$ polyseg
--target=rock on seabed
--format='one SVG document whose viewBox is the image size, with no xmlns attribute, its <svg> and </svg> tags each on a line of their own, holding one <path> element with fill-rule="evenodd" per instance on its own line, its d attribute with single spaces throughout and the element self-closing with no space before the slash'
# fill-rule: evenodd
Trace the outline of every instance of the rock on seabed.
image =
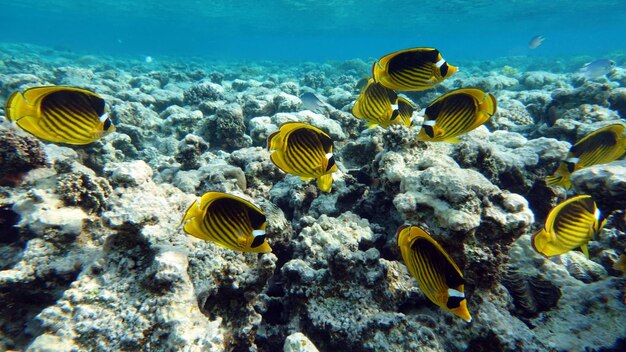
<svg viewBox="0 0 626 352">
<path fill-rule="evenodd" d="M 83 56 L 31 46 L 2 44 L 0 58 L 0 107 L 14 90 L 46 84 L 81 86 L 102 94 L 118 131 L 87 146 L 73 148 L 42 142 L 8 124 L 0 112 L 0 242 L 0 350 L 59 351 L 537 351 L 623 351 L 626 334 L 626 279 L 612 266 L 626 246 L 624 190 L 626 165 L 623 160 L 574 172 L 572 194 L 591 193 L 608 219 L 604 230 L 589 243 L 590 259 L 574 251 L 550 260 L 533 251 L 529 237 L 541 227 L 551 207 L 564 198 L 565 191 L 546 187 L 545 182 L 577 138 L 608 123 L 623 122 L 622 89 L 606 89 L 623 83 L 624 69 L 592 82 L 570 73 L 537 71 L 537 67 L 553 67 L 553 62 L 537 58 L 502 59 L 491 62 L 454 62 L 464 69 L 435 89 L 407 96 L 423 108 L 439 95 L 459 86 L 479 86 L 494 92 L 503 111 L 489 123 L 463 136 L 458 144 L 420 142 L 415 139 L 424 110 L 414 112 L 415 127 L 367 128 L 349 112 L 357 96 L 356 81 L 370 73 L 371 62 L 356 60 L 341 63 L 219 62 L 156 60 L 150 63 L 110 57 Z M 187 207 L 206 191 L 223 191 L 245 198 L 265 210 L 272 253 L 262 255 L 232 251 L 184 234 L 180 222 Z M 404 264 L 396 244 L 396 228 L 405 223 L 423 226 L 445 248 L 464 273 L 468 307 L 474 319 L 471 326 L 429 302 Z M 314 182 L 283 173 L 271 163 L 266 145 L 268 137 L 287 121 L 305 121 L 327 132 L 333 139 L 338 168 L 331 193 L 321 193 Z M 300 94 L 314 92 L 326 105 L 315 111 L 303 110 Z"/>
</svg>

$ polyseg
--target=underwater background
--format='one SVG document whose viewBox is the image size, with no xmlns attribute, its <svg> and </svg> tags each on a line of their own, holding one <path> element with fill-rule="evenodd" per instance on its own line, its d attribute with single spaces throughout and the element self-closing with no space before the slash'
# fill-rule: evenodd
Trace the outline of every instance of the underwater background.
<svg viewBox="0 0 626 352">
<path fill-rule="evenodd" d="M 21 1 L 2 1 L 3 10 L 0 14 L 0 39 L 4 42 L 24 42 L 71 50 L 87 51 L 94 53 L 179 56 L 198 55 L 211 58 L 302 60 L 326 60 L 364 58 L 415 46 L 433 46 L 458 59 L 485 59 L 514 55 L 529 55 L 526 44 L 533 35 L 542 35 L 549 38 L 540 52 L 531 53 L 535 56 L 582 55 L 602 56 L 611 51 L 624 48 L 626 4 L 621 0 L 587 1 L 542 1 L 520 0 L 503 2 L 454 0 L 443 2 L 426 2 L 377 0 L 361 1 L 272 1 L 182 0 L 174 2 L 141 0 L 130 2 L 96 0 L 88 2 L 76 0 L 52 1 L 25 0 Z"/>
<path fill-rule="evenodd" d="M 626 1 L 596 1 L 328 1 L 224 1 L 0 0 L 0 301 L 0 351 L 626 351 L 626 134 Z M 46 125 L 43 131 L 19 122 L 20 98 L 42 86 L 75 89 L 105 103 L 104 111 L 90 116 L 103 123 L 86 145 L 73 145 L 70 138 L 53 143 L 55 125 L 76 132 L 87 120 L 74 124 L 64 113 L 83 109 L 63 106 L 48 117 L 64 123 Z M 410 48 L 436 48 L 441 56 L 424 64 L 440 75 L 412 91 L 379 86 L 390 95 L 369 97 L 389 111 L 386 121 L 363 117 L 368 88 L 384 73 L 383 56 Z M 480 122 L 444 140 L 428 139 L 423 131 L 433 127 L 432 106 L 449 94 L 471 93 L 497 103 L 470 116 Z M 584 228 L 577 243 L 556 254 L 536 244 L 553 229 L 561 204 L 587 194 L 594 200 L 568 219 Z M 321 154 L 324 173 L 300 174 L 277 155 L 287 151 L 286 129 L 296 126 L 315 132 L 316 151 L 299 155 L 308 163 Z M 250 223 L 220 226 L 217 237 L 189 226 L 210 213 L 200 205 L 230 194 L 229 214 L 245 209 Z M 408 234 L 424 232 L 436 244 L 421 248 L 429 257 L 418 265 L 419 249 L 403 244 Z M 391 121 L 400 114 L 400 98 L 411 108 L 403 123 Z M 578 164 L 589 155 L 605 157 L 601 163 Z M 427 293 L 430 284 L 445 288 L 435 297 Z M 224 244 L 238 233 L 249 242 Z M 40 108 L 28 118 L 45 118 Z M 454 310 L 460 300 L 465 311 Z"/>
</svg>

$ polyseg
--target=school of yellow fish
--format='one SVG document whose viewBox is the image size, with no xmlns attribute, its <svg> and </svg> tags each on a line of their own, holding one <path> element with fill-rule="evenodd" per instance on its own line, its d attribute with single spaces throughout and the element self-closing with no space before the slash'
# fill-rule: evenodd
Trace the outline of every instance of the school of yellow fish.
<svg viewBox="0 0 626 352">
<path fill-rule="evenodd" d="M 419 91 L 431 88 L 458 72 L 458 68 L 447 63 L 436 48 L 412 48 L 385 55 L 372 65 L 372 77 L 360 84 L 360 93 L 352 109 L 352 114 L 371 128 L 397 125 L 413 128 L 412 116 L 417 107 L 407 97 L 397 95 L 399 91 Z M 6 112 L 8 120 L 40 139 L 50 142 L 73 145 L 89 144 L 116 130 L 105 110 L 105 101 L 97 94 L 81 88 L 62 86 L 44 86 L 13 93 L 7 101 Z M 261 209 L 245 199 L 221 192 L 207 192 L 189 206 L 181 222 L 184 232 L 226 248 L 244 252 L 268 253 L 272 250 L 266 236 L 266 217 Z M 405 225 L 397 230 L 397 242 L 403 261 L 425 295 L 435 304 L 468 322 L 472 321 L 464 291 L 464 278 L 460 269 L 440 244 L 419 226 Z M 333 140 L 327 133 L 316 127 L 302 122 L 287 122 L 268 137 L 267 146 L 271 161 L 281 170 L 305 180 L 316 179 L 321 192 L 331 192 L 333 181 L 332 174 L 339 169 L 333 155 Z M 417 137 L 420 141 L 459 143 L 459 136 L 474 130 L 486 122 L 496 113 L 497 103 L 494 95 L 475 88 L 461 88 L 449 92 L 435 99 L 425 110 L 424 120 Z M 579 247 L 588 257 L 587 244 L 603 228 L 605 221 L 590 195 L 576 195 L 560 203 L 550 211 L 543 228 L 532 236 L 532 248 L 547 257 L 557 256 Z M 571 185 L 570 174 L 592 165 L 607 163 L 622 157 L 626 149 L 626 126 L 619 123 L 600 128 L 583 137 L 573 145 L 552 176 L 546 179 L 547 185 L 569 189 Z M 319 106 L 323 104 L 313 96 L 307 98 Z"/>
</svg>

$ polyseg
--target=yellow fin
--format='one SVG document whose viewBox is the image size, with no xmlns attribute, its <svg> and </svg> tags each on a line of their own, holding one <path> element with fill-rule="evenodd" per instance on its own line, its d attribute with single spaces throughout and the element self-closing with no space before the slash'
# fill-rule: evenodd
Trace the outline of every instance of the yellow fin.
<svg viewBox="0 0 626 352">
<path fill-rule="evenodd" d="M 293 171 L 289 167 L 284 159 L 282 150 L 275 150 L 270 156 L 271 161 L 279 168 L 283 171 L 287 173 L 291 173 Z"/>
<path fill-rule="evenodd" d="M 582 244 L 584 245 L 580 245 L 582 246 L 580 247 L 582 251 L 587 259 L 589 258 L 589 254 L 587 244 Z"/>
<path fill-rule="evenodd" d="M 569 178 L 569 176 L 549 176 L 547 177 L 546 178 L 546 184 L 551 187 L 558 187 L 556 186 L 562 187 L 566 189 L 570 189 L 571 187 L 571 182 Z"/>
<path fill-rule="evenodd" d="M 444 139 L 443 141 L 454 144 L 460 143 L 461 141 L 458 137 L 452 136 Z"/>
<path fill-rule="evenodd" d="M 270 150 L 282 150 L 284 145 L 284 135 L 281 134 L 280 131 L 277 131 L 273 133 L 268 137 L 267 149 Z"/>
<path fill-rule="evenodd" d="M 6 106 L 6 116 L 9 121 L 15 121 L 27 115 L 32 115 L 37 114 L 33 106 L 28 104 L 25 99 L 21 92 L 16 91 L 11 95 L 7 101 Z"/>
<path fill-rule="evenodd" d="M 372 129 L 378 126 L 379 124 L 375 122 L 369 121 L 366 122 L 366 127 L 370 129 Z"/>
<path fill-rule="evenodd" d="M 326 192 L 327 193 L 331 191 L 332 187 L 333 180 L 332 178 L 332 174 L 328 174 L 318 177 L 317 182 L 318 186 L 322 192 Z"/>
</svg>

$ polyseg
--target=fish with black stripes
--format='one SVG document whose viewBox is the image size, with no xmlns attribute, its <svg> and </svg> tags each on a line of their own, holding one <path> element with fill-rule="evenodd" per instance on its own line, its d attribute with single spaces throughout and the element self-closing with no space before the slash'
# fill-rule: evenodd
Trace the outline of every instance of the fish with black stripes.
<svg viewBox="0 0 626 352">
<path fill-rule="evenodd" d="M 589 257 L 587 245 L 590 240 L 601 231 L 606 221 L 602 218 L 601 213 L 592 197 L 588 195 L 579 195 L 570 198 L 559 204 L 550 211 L 545 222 L 544 228 L 539 231 L 532 236 L 531 241 L 532 247 L 538 252 L 547 257 L 557 256 L 563 254 L 580 247 L 585 256 Z"/>
<path fill-rule="evenodd" d="M 464 291 L 465 280 L 461 271 L 445 250 L 425 231 L 417 226 L 406 225 L 400 227 L 397 232 L 397 241 L 404 262 L 412 276 L 416 279 L 422 292 L 434 303 L 443 309 L 456 315 L 468 323 L 473 320 L 467 308 L 467 302 Z"/>
<path fill-rule="evenodd" d="M 352 109 L 352 114 L 356 117 L 365 121 L 368 128 L 373 128 L 377 126 L 384 128 L 394 125 L 398 125 L 411 126 L 411 119 L 415 106 L 407 98 L 398 96 L 396 92 L 376 82 L 370 78 L 368 82 L 363 88 Z"/>
<path fill-rule="evenodd" d="M 268 137 L 268 150 L 272 151 L 270 158 L 273 163 L 284 172 L 298 176 L 303 180 L 317 179 L 317 185 L 322 192 L 330 192 L 332 188 L 332 173 L 338 170 L 333 153 L 333 140 L 328 134 L 316 127 L 302 122 L 288 122 L 281 125 L 279 129 Z"/>
<path fill-rule="evenodd" d="M 234 250 L 245 252 L 268 253 L 272 250 L 266 238 L 266 217 L 262 210 L 250 202 L 239 197 L 221 192 L 207 192 L 189 206 L 182 220 L 183 230 L 187 233 L 197 238 L 215 243 L 220 246 Z"/>
<path fill-rule="evenodd" d="M 473 130 L 486 122 L 495 114 L 497 107 L 497 101 L 493 95 L 476 88 L 462 88 L 446 93 L 435 100 L 426 108 L 424 120 L 422 127 L 417 138 L 423 141 L 436 142 L 443 141 L 451 143 L 457 143 L 460 141 L 457 137 Z"/>
<path fill-rule="evenodd" d="M 405 97 L 399 95 L 398 100 L 398 116 L 393 122 L 393 124 L 399 124 L 408 127 L 413 127 L 412 117 L 414 112 L 417 108 L 415 104 Z"/>
<path fill-rule="evenodd" d="M 73 145 L 84 145 L 92 143 L 115 129 L 110 118 L 105 110 L 105 100 L 97 94 L 88 90 L 80 88 L 63 86 L 46 86 L 30 88 L 22 92 L 16 91 L 9 98 L 6 105 L 6 114 L 9 121 L 13 122 L 22 129 L 39 138 L 50 142 Z"/>
<path fill-rule="evenodd" d="M 546 184 L 553 187 L 558 186 L 568 189 L 572 186 L 570 178 L 571 174 L 579 170 L 593 165 L 609 163 L 622 157 L 626 151 L 626 125 L 620 123 L 616 123 L 598 129 L 584 136 L 571 147 L 565 159 L 562 160 L 553 175 L 546 178 Z"/>
<path fill-rule="evenodd" d="M 433 87 L 458 72 L 458 68 L 446 62 L 439 51 L 434 48 L 411 48 L 392 53 L 384 56 L 374 63 L 372 69 L 372 76 L 375 81 L 387 87 L 396 91 L 416 91 L 425 90 Z"/>
</svg>

